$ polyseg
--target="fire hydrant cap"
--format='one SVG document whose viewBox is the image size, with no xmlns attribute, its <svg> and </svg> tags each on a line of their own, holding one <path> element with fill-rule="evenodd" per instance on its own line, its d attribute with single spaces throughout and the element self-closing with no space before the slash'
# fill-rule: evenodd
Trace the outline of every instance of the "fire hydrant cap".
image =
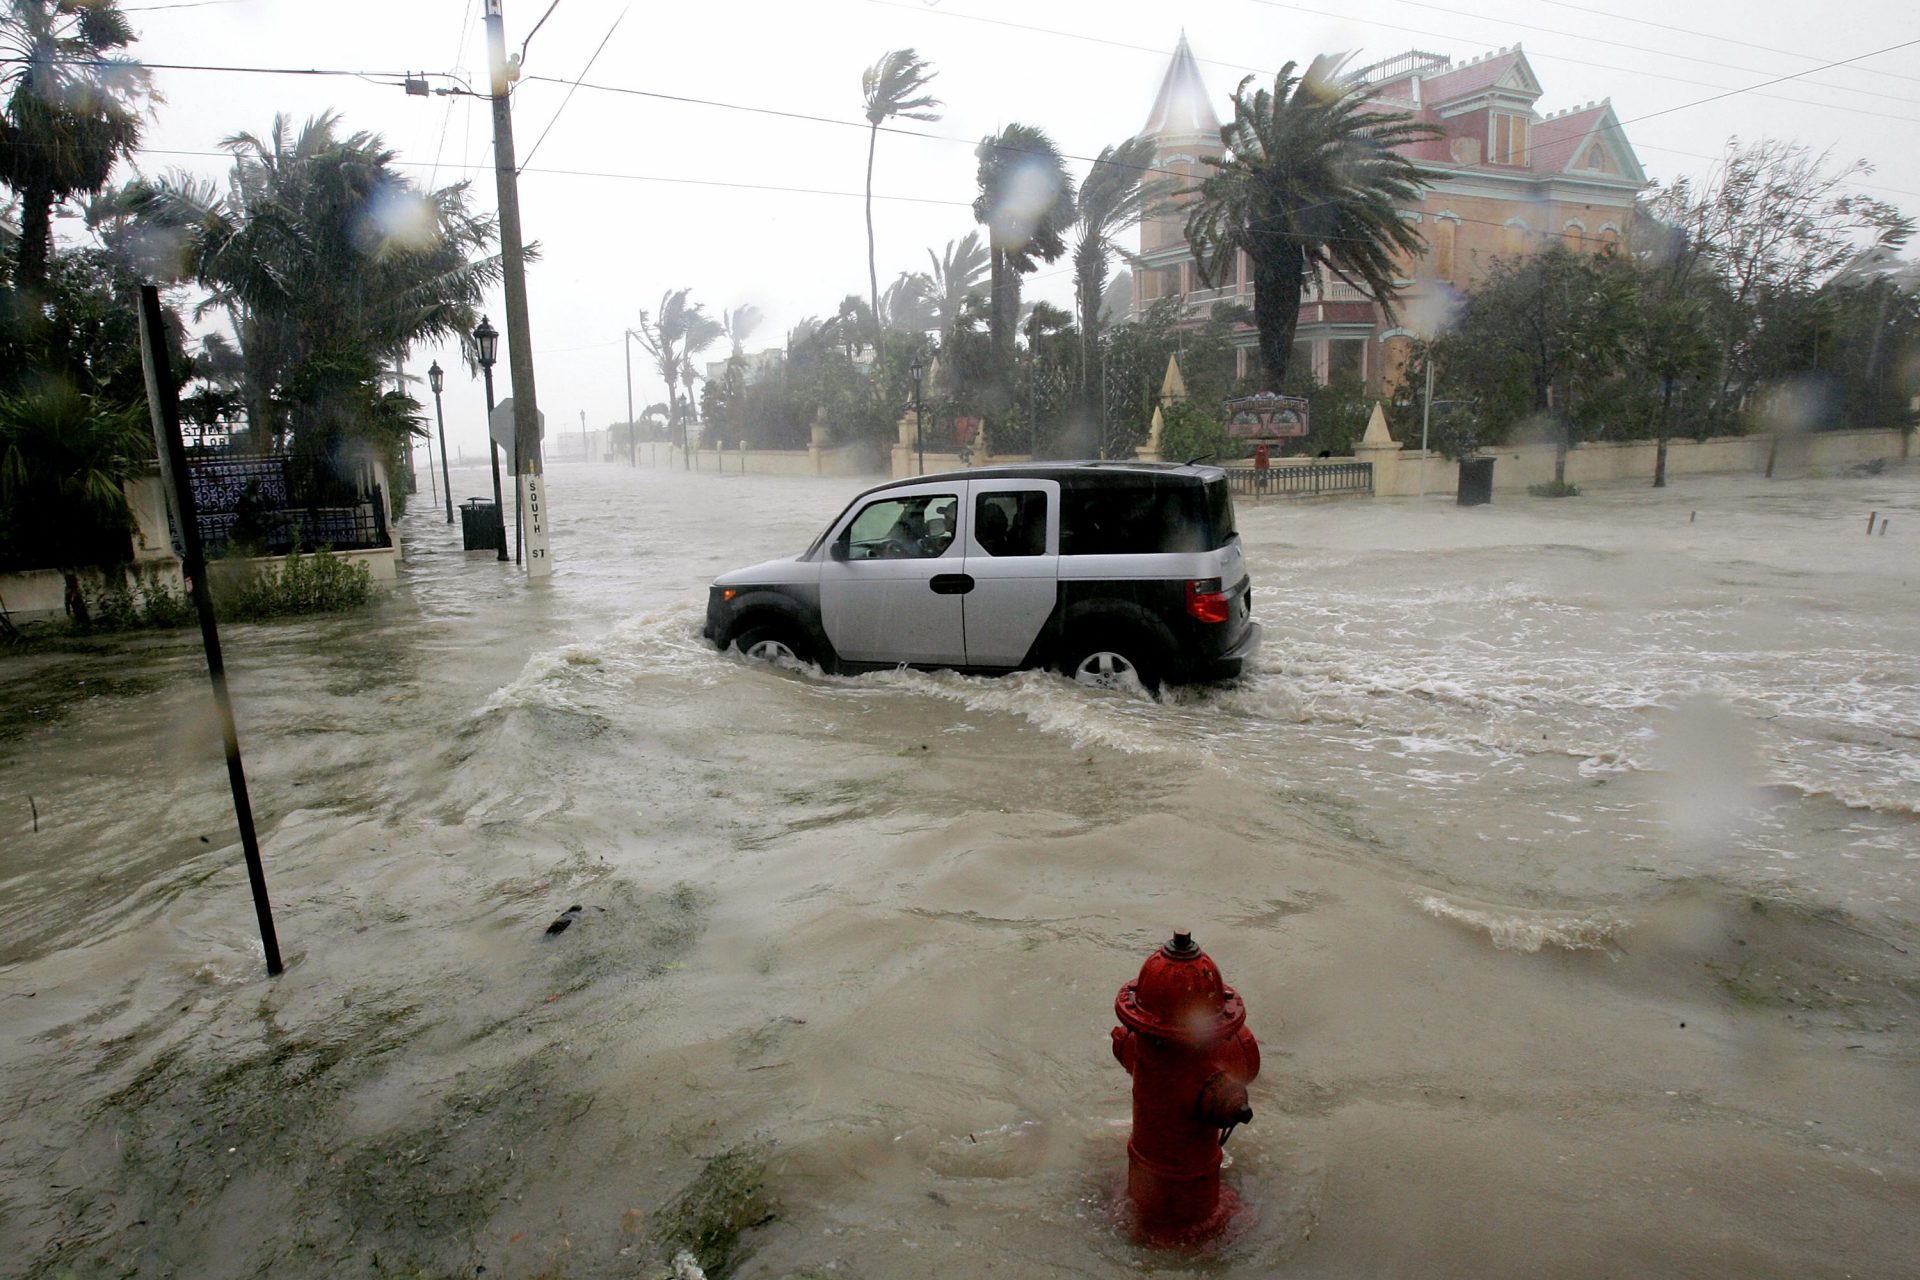
<svg viewBox="0 0 1920 1280">
<path fill-rule="evenodd" d="M 1145 960 L 1138 978 L 1122 986 L 1114 1005 L 1119 1021 L 1136 1032 L 1194 1044 L 1208 1044 L 1233 1034 L 1245 1023 L 1245 1007 L 1238 994 L 1228 987 L 1214 962 L 1194 943 L 1191 934 L 1182 930 Z"/>
</svg>

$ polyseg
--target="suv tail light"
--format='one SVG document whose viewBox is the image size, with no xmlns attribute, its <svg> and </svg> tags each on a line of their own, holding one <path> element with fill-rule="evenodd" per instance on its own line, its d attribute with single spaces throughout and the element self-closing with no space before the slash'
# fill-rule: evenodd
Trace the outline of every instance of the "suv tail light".
<svg viewBox="0 0 1920 1280">
<path fill-rule="evenodd" d="M 1221 579 L 1216 577 L 1202 580 L 1188 580 L 1185 585 L 1185 603 L 1188 614 L 1196 620 L 1206 623 L 1225 623 L 1229 617 L 1228 595 L 1223 592 Z"/>
</svg>

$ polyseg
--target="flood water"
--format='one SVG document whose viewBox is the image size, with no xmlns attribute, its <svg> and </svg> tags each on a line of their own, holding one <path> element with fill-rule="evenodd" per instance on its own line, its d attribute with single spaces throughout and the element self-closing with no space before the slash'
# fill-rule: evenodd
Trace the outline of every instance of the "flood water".
<svg viewBox="0 0 1920 1280">
<path fill-rule="evenodd" d="M 803 546 L 859 483 L 558 465 L 549 473 L 556 575 L 537 586 L 459 543 L 424 493 L 406 520 L 403 580 L 371 613 L 223 632 L 287 973 L 265 978 L 196 635 L 181 632 L 0 655 L 0 1274 L 649 1276 L 698 1223 L 736 1276 L 1912 1276 L 1920 1247 L 1920 467 L 1807 479 L 1716 478 L 1463 510 L 1446 501 L 1239 506 L 1265 641 L 1258 672 L 1237 686 L 1144 699 L 1033 673 L 995 680 L 909 672 L 835 679 L 715 654 L 697 634 L 713 574 Z M 1154 1254 L 1116 1232 L 1110 1208 L 1125 1167 L 1130 1082 L 1108 1050 L 1114 992 L 1175 927 L 1190 928 L 1244 996 L 1265 1060 L 1226 1177 L 1248 1207 L 1228 1238 L 1196 1254 Z"/>
</svg>

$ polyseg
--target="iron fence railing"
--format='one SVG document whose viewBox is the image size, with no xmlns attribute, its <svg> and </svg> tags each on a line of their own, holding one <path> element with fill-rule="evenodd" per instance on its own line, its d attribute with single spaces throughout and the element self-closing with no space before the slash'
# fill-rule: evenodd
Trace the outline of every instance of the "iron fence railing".
<svg viewBox="0 0 1920 1280">
<path fill-rule="evenodd" d="M 1227 468 L 1231 491 L 1241 496 L 1311 496 L 1345 494 L 1371 494 L 1373 490 L 1373 464 L 1366 462 L 1317 462 L 1304 464 L 1278 465 L 1266 469 L 1238 466 Z"/>
<path fill-rule="evenodd" d="M 231 551 L 282 556 L 296 549 L 355 550 L 391 546 L 382 490 L 369 473 L 303 483 L 287 455 L 245 456 L 201 454 L 190 459 L 188 468 L 206 554 L 215 558 Z"/>
</svg>

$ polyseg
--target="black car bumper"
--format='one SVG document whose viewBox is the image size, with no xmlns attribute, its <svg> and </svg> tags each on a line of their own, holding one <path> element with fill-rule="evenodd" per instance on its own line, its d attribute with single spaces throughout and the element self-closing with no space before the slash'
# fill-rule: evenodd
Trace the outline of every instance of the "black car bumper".
<svg viewBox="0 0 1920 1280">
<path fill-rule="evenodd" d="M 1249 621 L 1239 640 L 1227 651 L 1218 655 L 1198 656 L 1188 664 L 1188 678 L 1195 682 L 1227 681 L 1236 679 L 1252 670 L 1254 658 L 1262 642 L 1263 630 L 1258 622 Z"/>
</svg>

